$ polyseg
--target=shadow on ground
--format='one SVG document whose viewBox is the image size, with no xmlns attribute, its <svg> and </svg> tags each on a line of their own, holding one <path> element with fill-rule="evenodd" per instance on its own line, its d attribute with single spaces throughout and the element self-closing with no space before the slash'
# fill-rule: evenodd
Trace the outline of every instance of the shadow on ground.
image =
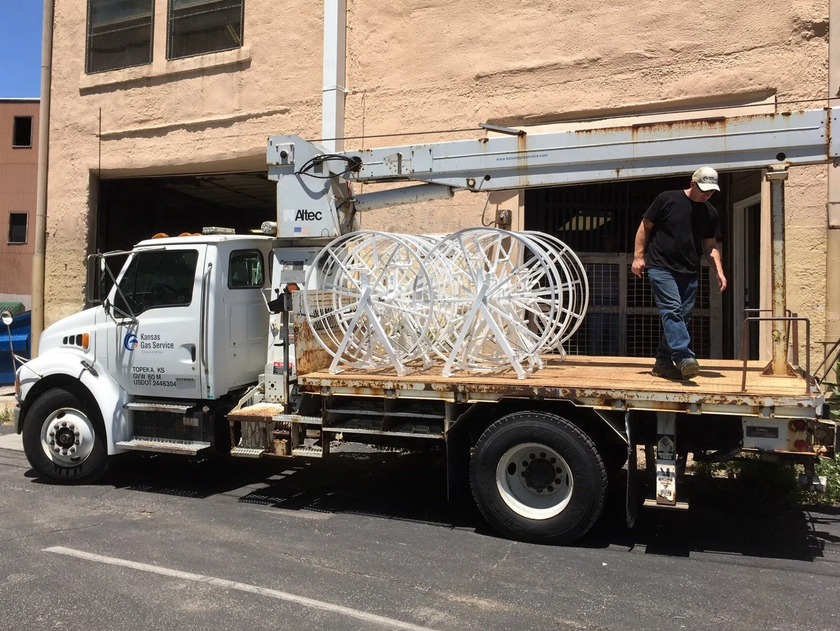
<svg viewBox="0 0 840 631">
<path fill-rule="evenodd" d="M 468 529 L 485 536 L 496 536 L 474 507 L 468 491 L 452 508 L 447 503 L 445 459 L 442 452 L 402 453 L 370 450 L 364 453 L 333 454 L 329 460 L 286 459 L 259 460 L 223 459 L 191 462 L 180 457 L 160 455 L 142 457 L 135 453 L 117 459 L 103 484 L 131 490 L 201 499 L 219 495 L 230 496 L 239 502 L 283 509 L 355 514 L 427 524 L 434 527 Z M 628 529 L 624 520 L 626 471 L 621 471 L 612 486 L 602 519 L 576 546 L 602 548 L 613 546 L 630 549 L 643 546 L 646 553 L 686 557 L 697 551 L 742 556 L 811 561 L 823 556 L 825 546 L 840 547 L 840 508 L 821 506 L 787 508 L 771 495 L 729 479 L 687 477 L 680 493 L 691 504 L 688 511 L 670 511 L 640 508 L 634 528 Z"/>
<path fill-rule="evenodd" d="M 688 501 L 690 508 L 686 511 L 641 508 L 633 530 L 627 529 L 624 520 L 624 497 L 617 497 L 617 490 L 613 489 L 605 514 L 596 527 L 579 545 L 590 546 L 616 545 L 631 548 L 644 545 L 646 553 L 686 557 L 695 552 L 705 552 L 729 555 L 810 561 L 823 557 L 826 546 L 840 547 L 840 508 L 828 506 L 786 506 L 778 497 L 737 480 L 687 476 L 680 491 L 682 499 Z M 623 470 L 621 484 L 625 482 L 627 472 Z"/>
</svg>

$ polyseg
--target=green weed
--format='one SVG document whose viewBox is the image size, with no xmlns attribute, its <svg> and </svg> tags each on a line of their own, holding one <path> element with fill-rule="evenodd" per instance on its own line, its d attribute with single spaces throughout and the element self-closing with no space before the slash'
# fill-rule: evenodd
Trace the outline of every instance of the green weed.
<svg viewBox="0 0 840 631">
<path fill-rule="evenodd" d="M 822 460 L 818 461 L 815 467 L 816 475 L 825 476 L 827 480 L 827 488 L 825 493 L 818 493 L 801 491 L 801 500 L 803 504 L 826 504 L 835 505 L 840 503 L 840 460 L 835 459 L 833 460 Z"/>
</svg>

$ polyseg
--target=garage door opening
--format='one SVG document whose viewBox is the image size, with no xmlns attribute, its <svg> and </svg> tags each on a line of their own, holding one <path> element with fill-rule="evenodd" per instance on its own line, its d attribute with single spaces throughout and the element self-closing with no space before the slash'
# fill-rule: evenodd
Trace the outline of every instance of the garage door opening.
<svg viewBox="0 0 840 631">
<path fill-rule="evenodd" d="M 237 234 L 250 234 L 251 230 L 260 228 L 262 222 L 276 220 L 276 184 L 268 180 L 265 172 L 219 174 L 104 180 L 100 181 L 98 210 L 96 215 L 95 252 L 129 251 L 136 243 L 160 233 L 175 236 L 185 233 L 200 233 L 204 227 L 225 227 L 234 229 Z M 92 299 L 97 300 L 109 293 L 112 283 L 108 273 L 102 278 L 99 270 L 88 268 L 88 281 Z M 116 274 L 124 262 L 124 257 L 115 257 L 109 260 L 109 268 Z"/>
<path fill-rule="evenodd" d="M 191 233 L 200 232 L 205 226 L 221 226 L 235 229 L 238 234 L 248 234 L 251 229 L 258 229 L 263 221 L 275 220 L 276 184 L 268 180 L 265 172 L 103 180 L 100 184 L 97 223 L 96 248 L 102 252 L 129 249 L 139 241 L 162 232 L 174 237 L 185 232 Z"/>
</svg>

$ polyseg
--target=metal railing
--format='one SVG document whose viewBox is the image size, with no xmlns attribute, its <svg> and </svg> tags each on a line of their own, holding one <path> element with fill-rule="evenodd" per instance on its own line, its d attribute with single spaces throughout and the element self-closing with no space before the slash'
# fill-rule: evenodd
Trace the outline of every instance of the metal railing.
<svg viewBox="0 0 840 631">
<path fill-rule="evenodd" d="M 820 364 L 814 371 L 815 378 L 820 384 L 824 381 L 837 362 L 840 361 L 840 339 L 833 342 L 822 342 L 825 348 L 823 361 Z M 822 376 L 818 376 L 823 368 L 825 370 Z M 829 345 L 832 347 L 828 350 Z"/>
<path fill-rule="evenodd" d="M 741 391 L 746 393 L 746 387 L 748 356 L 748 328 L 750 322 L 788 322 L 788 328 L 786 336 L 788 342 L 786 353 L 786 359 L 792 345 L 794 352 L 793 362 L 800 370 L 799 361 L 798 326 L 794 328 L 791 336 L 790 323 L 795 322 L 805 322 L 806 328 L 806 343 L 804 379 L 805 379 L 805 393 L 810 394 L 813 379 L 810 372 L 810 362 L 811 324 L 809 318 L 797 316 L 789 311 L 786 312 L 792 315 L 775 317 L 771 316 L 749 316 L 744 318 L 742 329 L 740 355 L 743 362 Z M 759 312 L 768 310 L 754 309 L 747 309 L 746 312 Z"/>
</svg>

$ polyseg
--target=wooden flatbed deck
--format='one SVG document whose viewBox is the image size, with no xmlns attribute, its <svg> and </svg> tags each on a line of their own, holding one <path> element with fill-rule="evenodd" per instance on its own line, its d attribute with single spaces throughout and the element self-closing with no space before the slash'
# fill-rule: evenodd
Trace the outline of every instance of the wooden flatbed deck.
<svg viewBox="0 0 840 631">
<path fill-rule="evenodd" d="M 754 416 L 815 417 L 824 397 L 815 389 L 806 390 L 806 380 L 799 376 L 762 376 L 766 362 L 748 362 L 746 388 L 742 392 L 743 362 L 736 360 L 700 360 L 701 372 L 692 380 L 674 381 L 652 376 L 653 358 L 570 356 L 564 360 L 547 356 L 545 367 L 519 380 L 513 371 L 490 373 L 460 372 L 449 378 L 443 376 L 439 365 L 426 369 L 419 369 L 401 377 L 392 370 L 348 370 L 336 375 L 321 370 L 299 375 L 298 383 L 303 391 L 340 396 L 379 396 L 387 398 L 440 399 L 458 402 L 494 401 L 506 397 L 520 397 L 569 400 L 579 405 L 604 409 L 638 409 L 682 411 L 695 414 L 710 413 Z"/>
</svg>

